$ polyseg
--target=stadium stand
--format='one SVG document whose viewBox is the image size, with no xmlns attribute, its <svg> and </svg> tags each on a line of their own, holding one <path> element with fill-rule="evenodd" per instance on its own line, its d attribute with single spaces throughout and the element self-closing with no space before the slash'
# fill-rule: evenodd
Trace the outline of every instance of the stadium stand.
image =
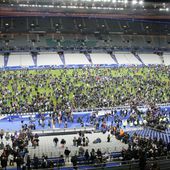
<svg viewBox="0 0 170 170">
<path fill-rule="evenodd" d="M 38 53 L 37 58 L 37 66 L 47 66 L 56 65 L 60 66 L 65 64 L 70 66 L 75 65 L 84 66 L 82 65 L 98 64 L 102 64 L 113 65 L 117 64 L 130 65 L 142 65 L 140 64 L 150 65 L 161 64 L 170 65 L 169 57 L 169 53 L 165 53 L 163 56 L 163 61 L 161 60 L 161 56 L 157 55 L 158 54 L 144 53 L 140 53 L 135 55 L 129 52 L 122 52 L 118 51 L 113 54 L 101 53 L 92 53 L 88 54 L 90 56 L 90 60 L 88 59 L 87 54 L 80 53 L 65 53 L 63 57 L 55 52 L 42 52 Z M 35 65 L 32 58 L 32 54 L 27 52 L 23 52 L 21 53 L 11 53 L 8 60 L 7 65 L 8 67 L 21 66 L 26 67 Z M 5 66 L 4 65 L 4 55 L 1 54 L 0 59 L 1 57 L 1 67 Z"/>
<path fill-rule="evenodd" d="M 39 53 L 37 57 L 37 66 L 53 65 L 63 65 L 63 64 L 58 54 L 54 52 L 55 53 L 49 52 L 45 52 L 47 53 Z"/>
<path fill-rule="evenodd" d="M 21 66 L 23 67 L 30 66 L 34 65 L 31 54 L 29 53 L 14 53 L 10 54 L 8 61 L 7 66 L 11 67 L 12 66 Z"/>
<path fill-rule="evenodd" d="M 132 53 L 122 52 L 117 52 L 116 51 L 115 56 L 119 64 L 123 64 L 130 65 L 135 64 L 136 65 L 140 65 L 141 63 Z"/>
<path fill-rule="evenodd" d="M 84 54 L 78 53 L 66 53 L 64 54 L 65 60 L 66 65 L 89 65 L 90 64 L 88 60 Z"/>
<path fill-rule="evenodd" d="M 0 67 L 4 67 L 4 57 L 1 53 L 0 56 Z"/>
<path fill-rule="evenodd" d="M 92 53 L 90 54 L 92 61 L 92 63 L 95 64 L 106 64 L 111 65 L 112 64 L 116 64 L 109 54 L 101 53 Z"/>
<path fill-rule="evenodd" d="M 170 82 L 169 78 L 170 68 L 170 17 L 169 13 L 170 5 L 168 0 L 164 3 L 150 0 L 32 0 L 2 0 L 0 4 L 0 169 L 22 170 L 27 169 L 61 169 L 65 170 L 86 169 L 157 170 L 169 170 L 170 146 Z"/>
<path fill-rule="evenodd" d="M 147 53 L 149 54 L 142 54 L 140 53 L 138 54 L 141 59 L 142 60 L 144 64 L 148 65 L 149 64 L 163 64 L 161 60 L 160 56 L 156 55 L 157 54 L 153 54 Z"/>
<path fill-rule="evenodd" d="M 170 65 L 170 54 L 168 53 L 164 53 L 164 55 L 163 56 L 165 65 Z"/>
</svg>

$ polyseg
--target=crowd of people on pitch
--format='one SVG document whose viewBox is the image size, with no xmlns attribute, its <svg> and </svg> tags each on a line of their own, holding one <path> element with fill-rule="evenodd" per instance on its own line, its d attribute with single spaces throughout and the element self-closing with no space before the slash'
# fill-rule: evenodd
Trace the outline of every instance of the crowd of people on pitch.
<svg viewBox="0 0 170 170">
<path fill-rule="evenodd" d="M 22 127 L 23 128 L 27 128 L 27 127 L 32 130 L 39 128 L 39 127 L 43 129 L 48 128 L 57 128 L 55 127 L 64 128 L 69 128 L 70 125 L 79 123 L 81 128 L 82 127 L 89 126 L 95 127 L 97 131 L 98 130 L 106 131 L 110 129 L 110 127 L 115 126 L 118 128 L 123 127 L 121 128 L 125 128 L 128 126 L 144 126 L 149 127 L 163 131 L 164 131 L 169 128 L 168 127 L 170 120 L 169 116 L 170 112 L 169 110 L 164 108 L 164 109 L 157 106 L 151 103 L 150 102 L 150 106 L 143 108 L 145 109 L 140 109 L 136 106 L 134 105 L 130 107 L 132 108 L 117 109 L 119 110 L 114 109 L 106 111 L 104 111 L 101 115 L 99 111 L 94 111 L 89 115 L 84 117 L 82 116 L 75 116 L 69 111 L 63 111 L 55 112 L 48 114 L 39 113 L 36 118 L 31 115 L 29 118 L 29 123 L 24 122 L 24 119 L 21 119 Z M 68 125 L 69 122 L 69 126 Z"/>
<path fill-rule="evenodd" d="M 164 131 L 168 129 L 169 127 L 170 120 L 169 116 L 170 112 L 168 109 L 162 109 L 159 107 L 153 104 L 149 104 L 151 105 L 149 106 L 143 110 L 138 108 L 134 105 L 129 109 L 125 108 L 126 109 L 112 110 L 109 112 L 105 111 L 107 112 L 102 116 L 98 116 L 98 112 L 93 112 L 89 118 L 89 120 L 90 124 L 96 127 L 96 129 L 99 129 L 103 131 L 106 131 L 110 129 L 110 127 L 116 126 L 116 128 L 125 128 L 128 126 L 134 126 L 132 127 L 139 126 L 149 127 L 159 130 Z"/>
<path fill-rule="evenodd" d="M 53 69 L 45 70 L 39 70 L 1 71 L 0 78 L 0 113 L 15 113 L 36 112 L 40 112 L 62 110 L 82 108 L 97 108 L 110 107 L 122 105 L 129 105 L 134 102 L 138 105 L 147 104 L 148 102 L 161 103 L 170 102 L 170 88 L 169 73 L 170 69 L 169 66 L 154 66 L 150 67 L 146 66 L 142 67 L 134 67 L 123 68 L 125 67 L 114 68 L 89 68 L 73 69 L 51 70 Z"/>
<path fill-rule="evenodd" d="M 80 127 L 91 126 L 96 128 L 96 130 L 101 130 L 104 132 L 108 130 L 110 130 L 111 127 L 116 126 L 116 128 L 124 128 L 132 126 L 142 126 L 151 127 L 159 130 L 164 131 L 169 128 L 168 127 L 170 121 L 169 116 L 170 111 L 168 109 L 164 108 L 164 109 L 156 106 L 156 105 L 151 104 L 151 105 L 144 109 L 139 109 L 134 105 L 130 108 L 118 109 L 117 111 L 116 109 L 112 110 L 105 111 L 101 114 L 97 111 L 93 111 L 90 115 L 83 117 L 85 116 L 78 116 L 74 117 L 74 116 L 71 112 L 61 111 L 48 114 L 39 113 L 36 117 L 30 115 L 29 120 L 29 122 L 25 122 L 24 119 L 21 118 L 22 129 L 29 129 L 34 130 L 40 127 L 43 128 L 56 128 L 57 123 L 59 128 L 69 128 L 68 125 L 69 122 L 69 126 L 75 123 L 80 123 Z"/>
</svg>

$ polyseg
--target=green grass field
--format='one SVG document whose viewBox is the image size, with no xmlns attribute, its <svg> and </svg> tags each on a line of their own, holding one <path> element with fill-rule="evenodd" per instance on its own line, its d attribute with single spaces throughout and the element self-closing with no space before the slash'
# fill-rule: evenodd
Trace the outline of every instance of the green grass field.
<svg viewBox="0 0 170 170">
<path fill-rule="evenodd" d="M 35 107 L 34 111 L 56 110 L 54 108 L 66 109 L 67 107 L 76 108 L 90 108 L 123 105 L 129 103 L 135 99 L 140 102 L 144 103 L 153 101 L 158 103 L 169 102 L 170 100 L 169 73 L 167 67 L 153 68 L 146 68 L 135 68 L 101 69 L 83 69 L 51 70 L 9 71 L 1 72 L 0 77 L 0 98 L 1 104 L 0 111 L 3 113 L 8 111 L 11 112 L 16 112 L 17 110 L 30 111 L 29 107 Z"/>
</svg>

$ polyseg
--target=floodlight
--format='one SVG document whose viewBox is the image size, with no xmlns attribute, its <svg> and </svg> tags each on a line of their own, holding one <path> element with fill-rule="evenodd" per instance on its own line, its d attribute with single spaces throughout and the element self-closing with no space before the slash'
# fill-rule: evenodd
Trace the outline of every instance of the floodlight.
<svg viewBox="0 0 170 170">
<path fill-rule="evenodd" d="M 140 0 L 139 3 L 141 5 L 143 5 L 143 0 Z"/>
<path fill-rule="evenodd" d="M 132 3 L 133 5 L 137 4 L 137 0 L 133 0 Z"/>
</svg>

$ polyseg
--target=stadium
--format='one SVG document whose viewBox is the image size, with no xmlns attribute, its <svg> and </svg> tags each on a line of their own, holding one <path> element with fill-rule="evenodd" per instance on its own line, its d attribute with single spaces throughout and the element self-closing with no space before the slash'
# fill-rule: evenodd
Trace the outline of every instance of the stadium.
<svg viewBox="0 0 170 170">
<path fill-rule="evenodd" d="M 110 170 L 168 170 L 170 165 L 170 0 L 164 0 L 44 0 L 0 0 L 0 7 L 0 169 L 19 170 L 41 169 L 82 170 L 99 170 L 103 169 Z"/>
</svg>

